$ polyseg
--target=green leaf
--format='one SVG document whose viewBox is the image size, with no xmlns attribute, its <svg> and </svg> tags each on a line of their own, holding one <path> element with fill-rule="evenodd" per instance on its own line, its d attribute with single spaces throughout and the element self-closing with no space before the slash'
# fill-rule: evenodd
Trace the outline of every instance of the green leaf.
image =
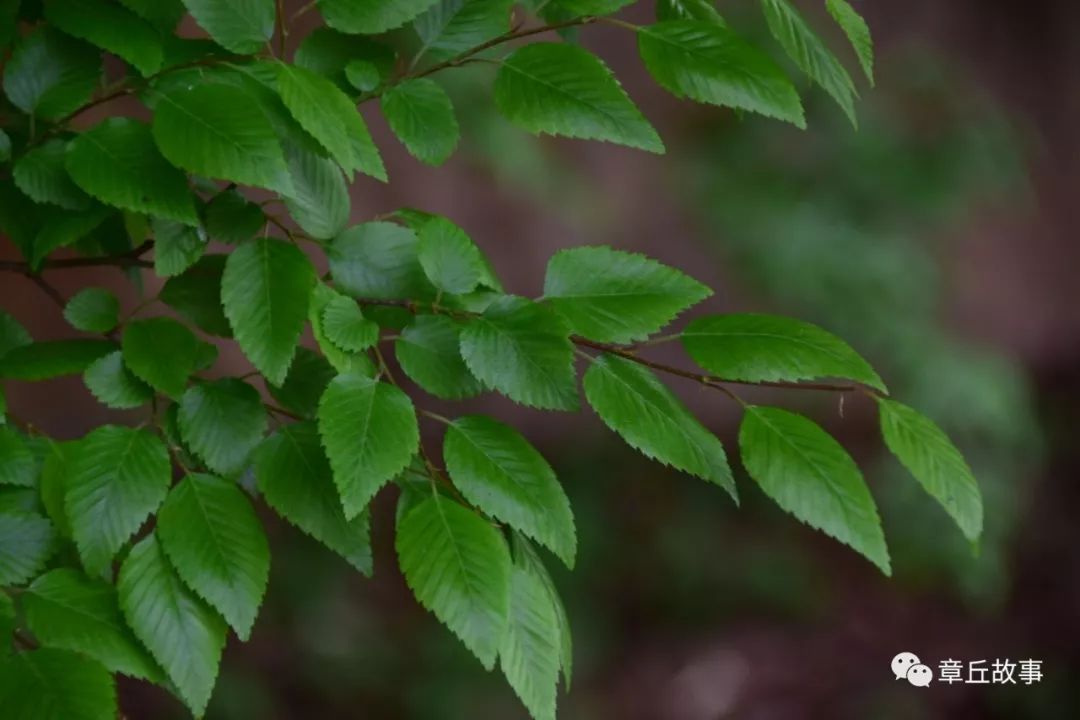
<svg viewBox="0 0 1080 720">
<path fill-rule="evenodd" d="M 696 20 L 716 23 L 722 25 L 727 25 L 716 9 L 713 0 L 658 0 L 656 8 L 657 19 L 661 21 L 670 20 Z"/>
<path fill-rule="evenodd" d="M 154 217 L 152 223 L 155 244 L 154 249 L 154 273 L 165 278 L 182 274 L 200 259 L 207 248 L 208 240 L 205 231 L 200 227 L 191 227 L 180 223 Z"/>
<path fill-rule="evenodd" d="M 347 521 L 333 481 L 331 469 L 320 442 L 315 422 L 302 422 L 283 426 L 260 446 L 255 455 L 255 474 L 259 490 L 268 504 L 280 515 L 296 527 L 340 555 L 361 573 L 370 576 L 373 571 L 369 515 L 365 512 Z"/>
<path fill-rule="evenodd" d="M 180 578 L 201 597 L 221 613 L 243 641 L 248 639 L 268 583 L 270 560 L 268 541 L 250 502 L 236 484 L 211 475 L 190 474 L 170 492 L 158 515 L 157 533 L 164 550 Z"/>
<path fill-rule="evenodd" d="M 500 667 L 510 685 L 535 720 L 556 720 L 556 696 L 560 663 L 560 623 L 543 580 L 533 572 L 531 566 L 515 561 L 510 575 L 510 599 L 507 626 L 499 649 Z"/>
<path fill-rule="evenodd" d="M 473 415 L 459 418 L 449 425 L 444 442 L 443 452 L 448 472 L 455 485 L 469 502 L 485 513 L 515 528 L 550 549 L 569 567 L 573 567 L 577 545 L 576 533 L 570 504 L 551 467 L 537 450 L 516 430 L 485 416 Z"/>
<path fill-rule="evenodd" d="M 395 344 L 396 357 L 404 373 L 422 388 L 437 397 L 449 400 L 458 400 L 478 395 L 483 389 L 482 385 L 469 371 L 461 355 L 460 344 L 460 325 L 450 318 L 440 315 L 422 315 L 403 330 Z"/>
<path fill-rule="evenodd" d="M 597 358 L 586 372 L 583 382 L 587 400 L 606 425 L 621 436 L 629 445 L 648 457 L 723 487 L 738 502 L 737 492 L 724 449 L 720 441 L 697 420 L 684 405 L 650 370 L 630 360 L 605 353 Z"/>
<path fill-rule="evenodd" d="M 10 137 L 0 128 L 0 162 L 6 162 L 10 160 L 12 147 Z"/>
<path fill-rule="evenodd" d="M 220 617 L 183 584 L 170 565 L 155 536 L 150 535 L 134 546 L 121 568 L 117 585 L 121 608 L 127 623 L 165 672 L 185 703 L 197 717 L 201 717 L 214 687 L 227 630 Z"/>
<path fill-rule="evenodd" d="M 240 193 L 234 190 L 228 190 L 218 194 L 206 205 L 205 220 L 207 234 L 213 239 L 232 244 L 238 244 L 255 237 L 267 225 L 267 219 L 261 207 L 250 201 Z"/>
<path fill-rule="evenodd" d="M 219 44 L 233 53 L 244 55 L 253 54 L 263 49 L 274 33 L 275 15 L 275 0 L 183 0 L 184 5 L 202 28 Z"/>
<path fill-rule="evenodd" d="M 233 333 L 221 304 L 221 286 L 227 255 L 204 255 L 189 269 L 178 276 L 168 279 L 159 294 L 159 299 L 205 332 L 222 337 L 231 337 Z"/>
<path fill-rule="evenodd" d="M 0 308 L 0 360 L 12 349 L 32 344 L 32 338 L 28 332 L 14 317 L 4 310 Z"/>
<path fill-rule="evenodd" d="M 111 292 L 102 288 L 85 288 L 70 299 L 64 309 L 63 314 L 68 323 L 78 330 L 93 333 L 106 333 L 115 328 L 119 321 L 119 301 Z"/>
<path fill-rule="evenodd" d="M 459 141 L 460 133 L 452 102 L 444 90 L 431 79 L 423 78 L 399 83 L 391 87 L 381 96 L 380 105 L 391 129 L 412 155 L 422 162 L 435 166 L 443 164 L 453 153 Z"/>
<path fill-rule="evenodd" d="M 136 15 L 125 9 L 101 0 L 52 0 L 45 3 L 45 16 L 49 23 L 63 32 L 91 43 L 121 58 L 133 66 L 145 77 L 160 70 L 163 59 L 162 41 L 157 30 Z"/>
<path fill-rule="evenodd" d="M 262 439 L 267 427 L 267 416 L 259 393 L 250 385 L 236 378 L 224 378 L 219 380 L 191 385 L 179 401 L 178 421 L 183 440 L 192 451 L 205 461 L 208 468 L 222 474 L 233 475 L 243 470 L 251 452 Z"/>
<path fill-rule="evenodd" d="M 871 86 L 874 87 L 874 49 L 870 29 L 865 21 L 846 0 L 826 0 L 826 6 L 829 13 L 845 34 L 855 51 L 861 66 Z"/>
<path fill-rule="evenodd" d="M 120 4 L 125 6 L 141 17 L 148 21 L 153 25 L 166 33 L 171 33 L 176 27 L 180 20 L 186 14 L 186 9 L 180 0 L 120 0 Z"/>
<path fill-rule="evenodd" d="M 683 331 L 682 340 L 685 349 L 700 366 L 725 379 L 750 382 L 797 381 L 828 377 L 851 379 L 882 391 L 887 390 L 880 377 L 847 343 L 817 326 L 787 317 L 755 314 L 731 314 L 698 318 Z"/>
<path fill-rule="evenodd" d="M 328 303 L 322 313 L 322 329 L 328 339 L 345 352 L 360 352 L 372 346 L 379 340 L 379 326 L 370 320 L 366 319 L 356 301 L 340 294 Z"/>
<path fill-rule="evenodd" d="M 338 373 L 358 372 L 365 375 L 374 376 L 374 366 L 367 354 L 344 350 L 331 340 L 324 326 L 324 313 L 330 305 L 349 299 L 319 282 L 312 293 L 308 315 L 314 337 L 325 358 Z"/>
<path fill-rule="evenodd" d="M 767 54 L 745 41 L 725 26 L 716 23 L 696 20 L 671 20 L 640 28 L 638 34 L 640 54 L 649 72 L 658 83 L 677 97 L 688 97 L 699 102 L 755 112 L 792 123 L 801 128 L 806 127 L 802 106 L 797 92 L 789 79 Z"/>
<path fill-rule="evenodd" d="M 88 101 L 97 87 L 102 73 L 100 52 L 91 46 L 54 30 L 47 26 L 41 26 L 18 40 L 11 55 L 4 68 L 3 85 L 6 95 L 16 107 L 31 115 L 51 120 L 60 118 L 74 111 Z"/>
<path fill-rule="evenodd" d="M 711 295 L 710 289 L 679 271 L 641 255 L 623 252 L 604 247 L 581 247 L 558 252 L 549 260 L 544 287 L 545 298 L 568 323 L 575 334 L 600 342 L 629 343 L 645 339 L 669 323 L 680 313 Z"/>
<path fill-rule="evenodd" d="M 294 65 L 280 64 L 278 70 L 277 86 L 282 100 L 298 123 L 324 147 L 349 176 L 356 170 L 384 181 L 387 179 L 385 168 L 365 123 L 354 103 L 331 81 L 316 73 Z"/>
<path fill-rule="evenodd" d="M 853 124 L 857 126 L 854 104 L 856 93 L 853 81 L 839 61 L 807 23 L 800 13 L 786 0 L 760 0 L 770 31 L 796 65 L 835 99 Z"/>
<path fill-rule="evenodd" d="M 197 82 L 158 93 L 152 129 L 154 138 L 164 157 L 175 166 L 202 176 L 270 189 L 286 195 L 291 194 L 293 189 L 280 143 L 272 126 L 255 98 L 241 87 L 215 82 Z"/>
<path fill-rule="evenodd" d="M 473 512 L 450 500 L 434 496 L 410 510 L 398 524 L 396 542 L 399 563 L 407 583 L 421 604 L 430 611 L 456 635 L 487 669 L 493 668 L 505 631 L 510 602 L 511 559 L 505 540 L 494 526 Z"/>
<path fill-rule="evenodd" d="M 123 362 L 123 355 L 121 351 L 115 351 L 98 359 L 88 366 L 84 374 L 84 382 L 91 393 L 99 402 L 113 409 L 130 409 L 143 406 L 152 400 L 154 393 L 152 388 L 145 384 L 128 371 Z"/>
<path fill-rule="evenodd" d="M 936 423 L 906 405 L 883 398 L 877 398 L 883 435 L 887 446 L 930 495 L 937 500 L 953 519 L 966 537 L 973 542 L 977 541 L 982 531 L 983 521 L 983 510 L 981 494 L 973 473 L 958 449 Z"/>
<path fill-rule="evenodd" d="M 569 330 L 562 320 L 546 307 L 518 297 L 507 296 L 494 302 L 481 317 L 471 320 L 461 333 L 461 352 L 467 366 L 474 376 L 486 386 L 496 390 L 517 402 L 536 408 L 573 411 L 579 407 L 579 401 L 573 362 L 573 347 L 569 339 Z"/>
<path fill-rule="evenodd" d="M 310 261 L 296 246 L 277 239 L 261 238 L 241 246 L 228 257 L 222 279 L 222 304 L 237 341 L 249 360 L 271 383 L 278 384 L 284 381 L 307 316 L 309 297 L 318 278 Z"/>
<path fill-rule="evenodd" d="M 39 482 L 38 495 L 48 517 L 61 537 L 69 540 L 72 536 L 71 527 L 64 508 L 67 478 L 69 473 L 69 461 L 72 454 L 78 447 L 77 441 L 72 441 L 60 443 L 47 440 L 41 454 L 44 455 Z"/>
<path fill-rule="evenodd" d="M 14 720 L 114 720 L 119 714 L 114 680 L 102 665 L 77 653 L 53 648 L 43 648 L 34 651 L 17 653 L 0 662 L 0 706 L 4 707 L 6 715 Z"/>
<path fill-rule="evenodd" d="M 30 260 L 33 268 L 38 269 L 45 258 L 55 249 L 71 245 L 87 237 L 106 221 L 115 211 L 110 208 L 96 206 L 87 211 L 77 212 L 58 210 L 49 214 L 33 242 L 33 247 Z"/>
<path fill-rule="evenodd" d="M 53 204 L 70 210 L 84 210 L 89 208 L 91 204 L 90 198 L 75 184 L 64 166 L 68 144 L 65 140 L 54 139 L 29 151 L 15 163 L 13 175 L 16 186 L 28 197 L 36 202 Z"/>
<path fill-rule="evenodd" d="M 426 275 L 435 287 L 446 293 L 462 295 L 473 291 L 485 276 L 486 262 L 480 250 L 463 230 L 445 218 L 436 217 L 423 224 L 419 231 L 418 260 Z"/>
<path fill-rule="evenodd" d="M 0 662 L 11 654 L 11 640 L 16 624 L 16 610 L 13 600 L 7 594 L 0 592 Z"/>
<path fill-rule="evenodd" d="M 320 157 L 295 145 L 286 145 L 286 156 L 294 189 L 293 194 L 283 198 L 290 214 L 304 232 L 316 239 L 329 239 L 340 233 L 347 225 L 350 214 L 350 199 L 346 183 L 339 168 L 329 159 Z"/>
<path fill-rule="evenodd" d="M 280 386 L 268 385 L 268 389 L 272 397 L 286 409 L 305 417 L 312 417 L 316 414 L 319 400 L 326 387 L 336 374 L 330 363 L 320 354 L 304 347 L 299 347 L 284 383 Z"/>
<path fill-rule="evenodd" d="M 187 327 L 170 318 L 158 317 L 131 322 L 127 325 L 122 340 L 122 348 L 125 365 L 137 377 L 155 389 L 174 399 L 183 394 L 190 375 L 195 371 L 199 361 L 199 341 Z"/>
<path fill-rule="evenodd" d="M 28 628 L 43 645 L 82 653 L 97 660 L 110 671 L 155 682 L 161 682 L 161 672 L 124 623 L 119 607 L 116 589 L 107 583 L 89 578 L 75 570 L 63 568 L 52 571 L 39 577 L 29 586 L 22 600 Z"/>
<path fill-rule="evenodd" d="M 66 484 L 65 509 L 71 524 L 74 538 L 87 573 L 97 577 L 107 570 L 116 553 L 142 525 L 146 518 L 157 509 L 166 496 L 171 479 L 171 462 L 164 444 L 151 431 L 107 425 L 98 428 L 81 440 L 71 453 Z"/>
<path fill-rule="evenodd" d="M 335 239 L 328 252 L 329 265 L 336 286 L 344 292 L 357 298 L 390 299 L 425 299 L 434 297 L 435 291 L 426 277 L 418 259 L 418 238 L 412 230 L 390 222 L 369 222 L 349 228 Z"/>
<path fill-rule="evenodd" d="M 52 524 L 40 515 L 18 511 L 0 512 L 0 585 L 7 586 L 21 585 L 39 573 L 55 550 L 55 534 Z"/>
<path fill-rule="evenodd" d="M 433 61 L 444 60 L 477 46 L 510 30 L 510 13 L 513 0 L 441 0 L 414 21 L 414 27 L 421 41 L 421 46 L 414 57 L 427 57 Z"/>
<path fill-rule="evenodd" d="M 507 57 L 499 69 L 494 88 L 496 106 L 508 120 L 535 134 L 544 133 L 582 139 L 602 140 L 659 153 L 664 153 L 664 146 L 656 132 L 625 93 L 614 76 L 602 61 L 581 47 L 551 43 L 536 43 L 524 46 Z"/>
<path fill-rule="evenodd" d="M 68 375 L 80 374 L 97 359 L 115 350 L 115 344 L 102 340 L 67 340 L 59 341 L 39 342 L 14 348 L 10 350 L 0 358 L 0 378 L 28 381 L 40 381 Z"/>
<path fill-rule="evenodd" d="M 133 212 L 150 214 L 194 226 L 199 224 L 194 202 L 185 174 L 169 164 L 157 149 L 149 126 L 132 119 L 115 117 L 108 119 L 76 137 L 69 146 L 65 164 L 66 170 L 79 188 L 104 203 Z"/>
<path fill-rule="evenodd" d="M 340 495 L 346 518 L 352 519 L 365 509 L 378 490 L 408 465 L 419 445 L 419 431 L 414 407 L 408 396 L 396 387 L 356 373 L 340 375 L 332 381 L 322 397 L 318 412 L 319 429 L 333 472 L 334 481 Z"/>
<path fill-rule="evenodd" d="M 392 75 L 397 55 L 392 48 L 371 38 L 340 33 L 326 27 L 319 27 L 306 36 L 297 49 L 294 58 L 295 64 L 324 76 L 331 80 L 341 88 L 347 90 L 352 88 L 346 74 L 346 69 L 352 62 L 367 62 L 374 66 L 379 74 L 380 82 Z"/>
<path fill-rule="evenodd" d="M 559 641 L 559 658 L 567 691 L 571 685 L 573 658 L 573 640 L 568 616 L 553 580 L 539 555 L 530 543 L 519 534 L 514 534 L 514 555 L 515 563 L 540 580 L 555 613 L 556 619 L 556 631 Z"/>
<path fill-rule="evenodd" d="M 14 429 L 6 426 L 0 426 L 0 485 L 10 485 L 26 487 L 34 487 L 37 482 L 38 463 L 30 447 Z"/>
<path fill-rule="evenodd" d="M 350 60 L 344 70 L 345 76 L 350 86 L 362 92 L 369 92 L 377 88 L 382 82 L 383 77 L 377 65 L 369 60 Z"/>
<path fill-rule="evenodd" d="M 347 33 L 369 35 L 375 35 L 404 25 L 435 4 L 439 0 L 318 0 L 319 8 L 327 24 L 334 29 Z"/>
<path fill-rule="evenodd" d="M 775 408 L 748 406 L 740 429 L 739 440 L 743 463 L 748 473 L 779 506 L 800 520 L 848 545 L 869 559 L 887 575 L 891 574 L 889 556 L 875 503 L 854 461 L 835 440 L 817 425 L 803 416 Z"/>
</svg>

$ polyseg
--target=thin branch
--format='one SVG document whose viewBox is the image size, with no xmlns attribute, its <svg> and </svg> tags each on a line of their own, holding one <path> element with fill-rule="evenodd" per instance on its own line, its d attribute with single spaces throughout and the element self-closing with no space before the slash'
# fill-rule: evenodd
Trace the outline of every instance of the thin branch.
<svg viewBox="0 0 1080 720">
<path fill-rule="evenodd" d="M 141 267 L 148 268 L 153 267 L 153 263 L 141 257 L 153 247 L 153 241 L 148 240 L 131 251 L 119 255 L 46 260 L 35 270 L 29 263 L 21 261 L 0 261 L 0 271 L 14 272 L 19 273 L 32 277 L 47 269 L 58 269 L 109 266 L 122 267 Z"/>
<path fill-rule="evenodd" d="M 29 274 L 28 272 L 27 277 L 36 285 L 56 304 L 62 309 L 66 307 L 66 302 L 61 294 L 50 284 L 39 275 Z"/>
</svg>

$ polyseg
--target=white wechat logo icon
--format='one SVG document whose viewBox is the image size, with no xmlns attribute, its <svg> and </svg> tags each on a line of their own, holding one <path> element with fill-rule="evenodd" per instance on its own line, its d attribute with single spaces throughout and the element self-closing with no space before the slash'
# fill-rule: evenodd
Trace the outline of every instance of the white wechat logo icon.
<svg viewBox="0 0 1080 720">
<path fill-rule="evenodd" d="M 928 687 L 933 678 L 933 671 L 926 665 L 921 663 L 920 659 L 915 654 L 908 652 L 901 652 L 892 659 L 891 668 L 896 679 L 906 679 L 913 685 L 919 687 Z"/>
</svg>

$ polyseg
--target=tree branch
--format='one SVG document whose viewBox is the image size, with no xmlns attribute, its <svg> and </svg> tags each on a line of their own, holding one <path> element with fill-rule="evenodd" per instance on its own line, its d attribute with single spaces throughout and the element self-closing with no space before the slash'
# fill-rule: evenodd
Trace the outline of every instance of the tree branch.
<svg viewBox="0 0 1080 720">
<path fill-rule="evenodd" d="M 28 263 L 23 261 L 0 261 L 0 271 L 21 273 L 32 279 L 41 272 L 48 269 L 60 269 L 109 266 L 120 267 L 140 267 L 149 268 L 153 267 L 153 261 L 143 260 L 141 256 L 153 248 L 153 241 L 148 240 L 129 252 L 113 256 L 88 257 L 47 260 L 36 270 Z"/>
</svg>

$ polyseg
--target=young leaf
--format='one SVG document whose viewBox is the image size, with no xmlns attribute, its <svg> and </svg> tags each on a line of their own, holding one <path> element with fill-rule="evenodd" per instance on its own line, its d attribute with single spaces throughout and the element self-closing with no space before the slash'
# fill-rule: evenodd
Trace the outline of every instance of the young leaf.
<svg viewBox="0 0 1080 720">
<path fill-rule="evenodd" d="M 627 253 L 604 247 L 582 247 L 557 252 L 548 263 L 543 296 L 568 323 L 574 333 L 598 342 L 629 343 L 645 339 L 670 322 L 680 313 L 711 295 L 711 290 L 683 273 L 639 254 Z"/>
<path fill-rule="evenodd" d="M 473 291 L 484 278 L 486 270 L 486 262 L 480 250 L 462 229 L 445 218 L 436 217 L 423 224 L 419 231 L 418 260 L 425 273 L 434 286 L 445 293 L 463 295 Z"/>
<path fill-rule="evenodd" d="M 117 552 L 142 525 L 148 515 L 154 512 L 165 498 L 171 479 L 171 462 L 164 444 L 150 431 L 107 425 L 98 428 L 84 438 L 72 449 L 66 484 L 65 508 L 84 567 L 91 576 L 100 576 L 106 571 Z"/>
<path fill-rule="evenodd" d="M 339 294 L 327 304 L 322 313 L 322 329 L 328 339 L 345 352 L 360 352 L 372 346 L 378 341 L 379 331 L 378 325 L 365 318 L 359 306 L 355 300 Z"/>
<path fill-rule="evenodd" d="M 284 408 L 304 417 L 312 417 L 316 414 L 319 400 L 327 385 L 337 374 L 326 358 L 316 352 L 304 347 L 299 347 L 284 383 L 280 385 L 268 385 L 269 394 Z"/>
<path fill-rule="evenodd" d="M 91 46 L 61 33 L 43 24 L 19 39 L 4 67 L 3 86 L 6 95 L 16 107 L 30 115 L 50 120 L 60 118 L 74 111 L 88 101 L 97 87 L 102 71 L 100 52 Z"/>
<path fill-rule="evenodd" d="M 91 200 L 73 181 L 65 167 L 65 160 L 68 144 L 65 140 L 54 139 L 29 151 L 16 162 L 13 169 L 13 176 L 16 186 L 28 197 L 38 203 L 48 203 L 70 210 L 86 210 L 91 206 Z"/>
<path fill-rule="evenodd" d="M 221 286 L 227 255 L 212 254 L 203 256 L 190 268 L 181 274 L 167 280 L 159 294 L 160 300 L 206 333 L 222 337 L 232 337 L 232 330 L 226 317 L 221 302 Z"/>
<path fill-rule="evenodd" d="M 906 405 L 883 398 L 878 398 L 881 426 L 886 445 L 931 496 L 937 500 L 953 519 L 966 537 L 973 542 L 977 541 L 982 531 L 983 519 L 982 498 L 973 473 L 960 452 L 936 423 Z"/>
<path fill-rule="evenodd" d="M 389 88 L 380 98 L 380 105 L 391 129 L 415 158 L 434 167 L 443 164 L 453 153 L 459 141 L 460 133 L 452 102 L 444 90 L 431 79 L 423 78 L 403 82 Z"/>
<path fill-rule="evenodd" d="M 414 57 L 426 57 L 435 63 L 479 45 L 509 31 L 512 0 L 441 0 L 414 21 L 414 27 L 422 44 Z"/>
<path fill-rule="evenodd" d="M 731 314 L 698 318 L 683 331 L 682 340 L 685 349 L 700 366 L 726 379 L 751 382 L 774 381 L 796 381 L 830 377 L 849 379 L 886 392 L 883 381 L 864 359 L 842 340 L 817 326 L 787 317 L 756 314 Z"/>
<path fill-rule="evenodd" d="M 556 695 L 560 665 L 560 635 L 559 620 L 543 580 L 535 574 L 530 566 L 515 561 L 510 578 L 510 597 L 507 627 L 499 649 L 500 666 L 509 683 L 535 720 L 556 720 Z"/>
<path fill-rule="evenodd" d="M 475 513 L 450 500 L 434 496 L 411 509 L 397 525 L 396 546 L 400 566 L 407 583 L 421 604 L 430 611 L 456 635 L 487 669 L 493 668 L 505 631 L 510 601 L 511 558 L 505 541 L 497 529 Z"/>
<path fill-rule="evenodd" d="M 37 480 L 38 464 L 31 448 L 14 429 L 4 426 L 0 426 L 0 485 L 9 485 L 25 487 L 35 487 Z"/>
<path fill-rule="evenodd" d="M 193 227 L 160 218 L 152 218 L 152 224 L 155 244 L 154 249 L 154 273 L 166 278 L 181 274 L 192 266 L 203 256 L 208 244 L 208 239 L 204 230 L 200 227 Z"/>
<path fill-rule="evenodd" d="M 354 34 L 374 35 L 402 26 L 435 4 L 439 0 L 318 0 L 318 5 L 327 25 L 342 32 Z"/>
<path fill-rule="evenodd" d="M 403 330 L 395 344 L 396 357 L 406 375 L 422 388 L 437 397 L 449 400 L 462 399 L 480 394 L 484 388 L 469 371 L 461 355 L 460 342 L 460 327 L 453 319 L 440 315 L 422 315 Z"/>
<path fill-rule="evenodd" d="M 671 20 L 640 28 L 638 34 L 640 54 L 649 72 L 659 84 L 677 97 L 688 97 L 699 102 L 751 111 L 792 123 L 801 128 L 806 127 L 802 105 L 796 90 L 782 70 L 762 51 L 745 41 L 725 26 L 712 22 L 696 20 Z"/>
<path fill-rule="evenodd" d="M 68 147 L 65 163 L 66 171 L 79 188 L 103 203 L 136 213 L 146 213 L 193 226 L 199 225 L 193 197 L 183 172 L 169 164 L 157 149 L 149 125 L 127 118 L 114 117 L 77 136 Z"/>
<path fill-rule="evenodd" d="M 282 149 L 272 125 L 255 99 L 241 87 L 222 83 L 201 82 L 185 86 L 175 86 L 155 96 L 157 100 L 152 128 L 154 139 L 165 158 L 176 167 L 207 177 L 270 189 L 289 196 L 293 191 Z"/>
<path fill-rule="evenodd" d="M 208 468 L 226 475 L 233 475 L 243 470 L 251 452 L 261 440 L 266 430 L 267 416 L 258 392 L 250 385 L 236 378 L 224 378 L 219 380 L 191 385 L 181 398 L 177 417 L 183 440 L 190 449 L 205 461 Z"/>
<path fill-rule="evenodd" d="M 349 61 L 344 68 L 345 77 L 351 87 L 362 92 L 369 92 L 377 88 L 382 82 L 383 77 L 377 65 L 373 62 L 368 60 L 355 59 Z"/>
<path fill-rule="evenodd" d="M 330 305 L 344 301 L 355 302 L 321 283 L 317 283 L 311 298 L 308 315 L 314 337 L 325 358 L 338 373 L 347 373 L 356 372 L 365 376 L 374 377 L 374 366 L 369 356 L 363 353 L 344 350 L 330 338 L 325 327 L 324 316 Z"/>
<path fill-rule="evenodd" d="M 45 518 L 39 515 L 23 511 L 9 510 L 0 513 L 0 585 L 7 586 L 21 585 L 39 573 L 55 550 L 55 532 L 51 523 Z"/>
<path fill-rule="evenodd" d="M 115 409 L 131 409 L 150 403 L 154 394 L 153 390 L 128 371 L 124 364 L 122 352 L 115 351 L 98 359 L 88 366 L 84 374 L 84 382 L 91 393 L 97 400 L 106 406 Z"/>
<path fill-rule="evenodd" d="M 198 718 L 202 716 L 215 684 L 221 655 L 225 643 L 227 627 L 220 617 L 183 584 L 167 560 L 155 535 L 150 535 L 133 547 L 121 568 L 117 585 L 121 609 L 129 626 L 163 669 L 185 703 Z"/>
<path fill-rule="evenodd" d="M 854 104 L 856 92 L 852 79 L 839 61 L 807 23 L 799 12 L 786 0 L 761 0 L 764 13 L 771 32 L 798 67 L 831 95 L 842 108 L 853 124 L 857 126 Z"/>
<path fill-rule="evenodd" d="M 583 382 L 586 398 L 605 424 L 643 455 L 723 487 L 737 502 L 737 492 L 724 449 L 720 441 L 701 424 L 675 395 L 648 369 L 629 360 L 609 354 L 597 357 L 586 373 Z"/>
<path fill-rule="evenodd" d="M 63 314 L 68 323 L 76 329 L 91 333 L 107 333 L 116 327 L 119 321 L 119 303 L 117 299 L 110 291 L 100 288 L 86 288 L 75 295 L 69 300 L 64 309 Z"/>
<path fill-rule="evenodd" d="M 871 86 L 874 87 L 874 76 L 873 72 L 874 56 L 873 44 L 870 31 L 866 22 L 850 4 L 847 0 L 826 0 L 826 6 L 831 16 L 844 32 L 855 51 L 861 66 Z"/>
<path fill-rule="evenodd" d="M 332 477 L 331 469 L 320 442 L 315 422 L 302 422 L 283 426 L 259 447 L 255 455 L 255 475 L 259 490 L 268 504 L 291 524 L 336 552 L 363 574 L 370 576 L 373 571 L 369 516 L 365 511 L 350 520 L 346 520 Z"/>
<path fill-rule="evenodd" d="M 869 559 L 887 575 L 891 574 L 889 556 L 875 503 L 854 461 L 835 440 L 817 425 L 803 416 L 775 408 L 751 406 L 746 409 L 739 435 L 740 450 L 746 471 L 779 506 L 800 520 L 848 545 Z"/>
<path fill-rule="evenodd" d="M 317 280 L 315 270 L 306 255 L 295 246 L 277 239 L 260 238 L 236 249 L 228 258 L 222 280 L 222 303 L 237 341 L 249 360 L 271 383 L 278 384 L 284 381 L 306 319 L 310 295 Z"/>
<path fill-rule="evenodd" d="M 38 342 L 13 348 L 0 357 L 0 378 L 28 381 L 40 381 L 68 375 L 80 374 L 97 359 L 115 350 L 115 346 L 112 342 L 101 340 L 68 340 L 58 341 Z"/>
<path fill-rule="evenodd" d="M 77 653 L 55 648 L 42 648 L 33 651 L 16 653 L 0 662 L 0 704 L 8 717 L 19 720 L 114 720 L 119 715 L 114 679 L 101 664 Z"/>
<path fill-rule="evenodd" d="M 467 366 L 474 376 L 487 386 L 524 405 L 545 409 L 574 411 L 579 405 L 573 362 L 573 347 L 569 339 L 569 330 L 561 319 L 543 306 L 520 297 L 506 296 L 492 304 L 481 317 L 471 320 L 461 333 L 461 352 Z"/>
<path fill-rule="evenodd" d="M 282 100 L 298 123 L 324 147 L 349 176 L 356 170 L 386 182 L 386 171 L 365 123 L 354 103 L 331 81 L 313 72 L 294 65 L 281 64 L 278 69 L 277 85 Z"/>
<path fill-rule="evenodd" d="M 426 277 L 418 259 L 418 238 L 412 230 L 393 223 L 379 221 L 361 224 L 348 229 L 335 239 L 328 253 L 330 269 L 337 287 L 342 291 L 357 298 L 392 299 L 434 299 L 435 291 Z"/>
<path fill-rule="evenodd" d="M 83 653 L 102 663 L 110 671 L 155 682 L 162 681 L 162 673 L 125 624 L 121 615 L 115 588 L 103 581 L 91 579 L 76 570 L 61 568 L 42 575 L 29 586 L 22 600 L 28 628 L 43 645 Z"/>
<path fill-rule="evenodd" d="M 319 27 L 305 37 L 298 47 L 294 57 L 294 64 L 324 76 L 344 90 L 351 91 L 351 85 L 346 74 L 346 69 L 352 62 L 366 62 L 373 66 L 379 74 L 379 82 L 391 76 L 396 60 L 396 55 L 394 49 L 371 38 L 344 34 L 326 27 Z"/>
<path fill-rule="evenodd" d="M 160 70 L 163 58 L 162 42 L 158 32 L 142 19 L 125 9 L 101 0 L 64 0 L 45 3 L 45 18 L 53 26 L 69 35 L 85 40 L 119 57 L 133 66 L 145 77 Z"/>
<path fill-rule="evenodd" d="M 157 530 L 161 545 L 180 578 L 201 597 L 221 613 L 242 640 L 247 640 L 266 589 L 269 574 L 270 558 L 267 538 L 248 499 L 236 484 L 211 475 L 190 474 L 173 489 L 159 511 Z"/>
<path fill-rule="evenodd" d="M 217 43 L 234 53 L 244 55 L 256 53 L 263 48 L 273 35 L 275 19 L 275 5 L 273 0 L 183 0 L 185 6 L 201 27 L 206 30 Z"/>
<path fill-rule="evenodd" d="M 333 476 L 347 519 L 352 519 L 364 510 L 380 488 L 408 465 L 419 444 L 419 431 L 414 407 L 409 397 L 395 386 L 355 373 L 339 375 L 330 383 L 321 400 L 318 413 L 319 430 L 333 471 Z"/>
<path fill-rule="evenodd" d="M 537 450 L 516 430 L 485 416 L 475 415 L 456 419 L 447 429 L 443 450 L 447 469 L 455 485 L 469 502 L 485 513 L 513 527 L 552 550 L 569 567 L 573 567 L 577 544 L 573 515 L 568 500 L 551 467 Z"/>
<path fill-rule="evenodd" d="M 321 157 L 294 144 L 288 144 L 286 148 L 286 157 L 294 189 L 294 193 L 284 198 L 285 204 L 290 214 L 304 232 L 316 239 L 329 239 L 339 234 L 347 225 L 350 213 L 350 200 L 346 183 L 339 168 L 331 160 Z"/>
<path fill-rule="evenodd" d="M 132 373 L 155 389 L 175 399 L 184 393 L 189 376 L 196 370 L 199 359 L 199 341 L 189 329 L 180 323 L 169 318 L 160 317 L 132 322 L 127 326 L 122 339 L 123 358 L 126 366 Z"/>
<path fill-rule="evenodd" d="M 625 93 L 614 76 L 604 63 L 586 50 L 572 45 L 549 43 L 534 43 L 516 50 L 501 65 L 495 83 L 495 101 L 500 112 L 512 122 L 533 133 L 545 133 L 583 139 L 603 140 L 658 153 L 664 153 L 664 146 L 656 132 Z"/>
</svg>

